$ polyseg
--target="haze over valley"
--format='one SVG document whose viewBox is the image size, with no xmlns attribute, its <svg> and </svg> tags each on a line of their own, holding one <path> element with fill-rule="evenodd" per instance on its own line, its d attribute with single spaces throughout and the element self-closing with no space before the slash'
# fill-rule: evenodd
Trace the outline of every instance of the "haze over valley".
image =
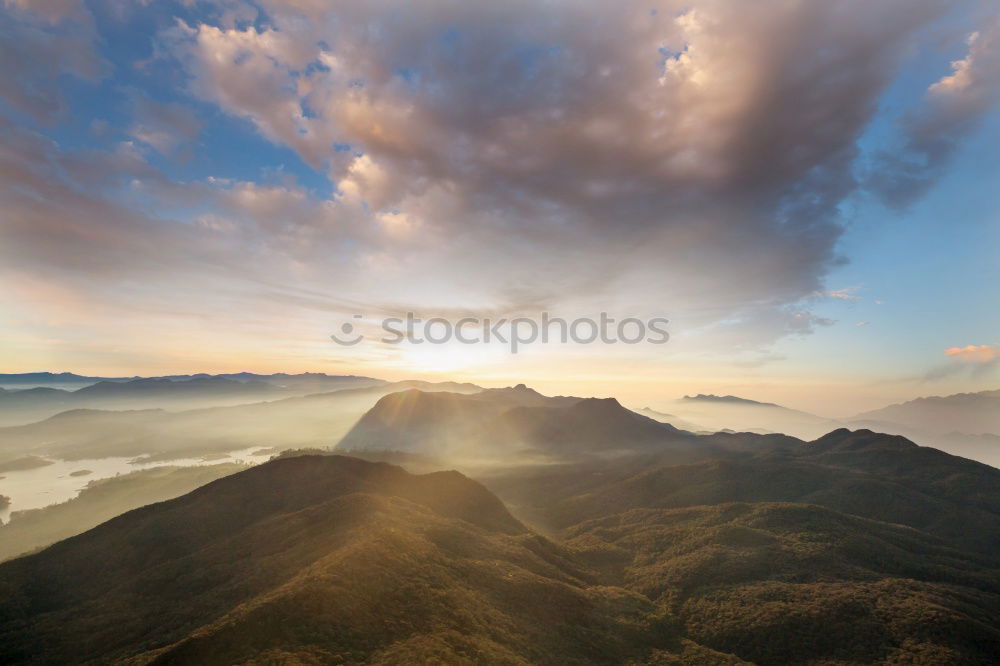
<svg viewBox="0 0 1000 666">
<path fill-rule="evenodd" d="M 113 380 L 91 377 L 89 387 L 117 383 L 113 396 L 99 407 L 69 409 L 35 422 L 0 428 L 0 484 L 7 498 L 0 519 L 26 533 L 32 521 L 45 523 L 45 507 L 87 507 L 98 488 L 110 493 L 104 479 L 129 481 L 129 495 L 110 503 L 120 512 L 167 498 L 155 482 L 146 490 L 146 479 L 176 467 L 206 478 L 200 468 L 231 472 L 288 452 L 305 451 L 345 454 L 405 463 L 423 470 L 453 467 L 478 477 L 526 467 L 577 464 L 610 458 L 666 456 L 676 463 L 691 463 L 719 457 L 803 448 L 831 432 L 877 424 L 877 433 L 905 436 L 919 444 L 995 466 L 1000 462 L 1000 428 L 995 423 L 997 393 L 921 399 L 936 406 L 934 425 L 960 420 L 981 427 L 976 446 L 952 431 L 947 435 L 919 422 L 920 408 L 893 405 L 872 414 L 898 415 L 900 422 L 870 419 L 870 414 L 839 421 L 735 396 L 686 395 L 665 405 L 669 413 L 648 408 L 628 409 L 616 399 L 544 395 L 525 385 L 492 389 L 468 383 L 408 381 L 390 382 L 369 378 L 312 375 L 298 385 L 286 379 L 279 390 L 305 394 L 257 402 L 256 390 L 243 395 L 244 404 L 233 405 L 232 379 L 215 382 L 186 377 Z M 57 533 L 67 537 L 114 515 L 106 511 Z M 177 395 L 188 395 L 190 381 L 198 381 L 196 409 L 177 408 Z M 168 408 L 116 409 L 111 407 L 158 400 Z M 46 396 L 24 387 L 7 389 L 6 394 L 27 393 L 52 408 Z M 261 378 L 246 376 L 239 381 L 262 384 Z M 12 535 L 15 529 L 0 527 L 0 535 Z M 343 387 L 309 394 L 311 388 Z M 4 381 L 24 381 L 24 377 L 0 377 Z M 7 555 L 24 552 L 10 545 Z"/>
</svg>

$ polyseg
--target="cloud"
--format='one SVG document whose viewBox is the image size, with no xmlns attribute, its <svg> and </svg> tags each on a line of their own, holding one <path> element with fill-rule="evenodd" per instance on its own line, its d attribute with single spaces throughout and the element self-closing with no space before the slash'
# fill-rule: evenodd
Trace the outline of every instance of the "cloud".
<svg viewBox="0 0 1000 666">
<path fill-rule="evenodd" d="M 158 267 L 176 268 L 178 258 L 192 255 L 185 228 L 161 224 L 133 209 L 109 199 L 105 192 L 127 186 L 133 179 L 155 177 L 155 172 L 126 144 L 113 152 L 86 151 L 64 152 L 43 135 L 14 126 L 8 121 L 0 119 L 0 202 L 5 212 L 0 218 L 0 227 L 5 241 L 0 248 L 0 265 L 8 269 L 19 269 L 53 276 L 70 274 L 83 281 L 140 275 L 147 279 L 158 273 Z"/>
<path fill-rule="evenodd" d="M 127 133 L 137 140 L 143 142 L 162 154 L 172 154 L 181 146 L 194 141 L 201 129 L 202 124 L 191 107 L 175 102 L 160 103 L 154 100 L 141 91 L 135 90 L 129 92 L 133 107 L 134 122 Z"/>
<path fill-rule="evenodd" d="M 927 90 L 925 106 L 906 115 L 902 123 L 902 144 L 892 151 L 883 151 L 878 157 L 870 185 L 887 204 L 899 208 L 905 207 L 924 194 L 939 177 L 960 140 L 972 131 L 986 112 L 995 107 L 1000 97 L 1000 18 L 994 17 L 987 25 L 966 37 L 967 51 L 964 57 L 951 63 L 952 72 L 931 85 Z"/>
<path fill-rule="evenodd" d="M 0 11 L 0 77 L 0 96 L 5 104 L 36 122 L 51 123 L 66 112 L 66 101 L 62 93 L 61 76 L 68 75 L 89 81 L 99 80 L 109 72 L 109 64 L 99 56 L 94 46 L 95 35 L 92 16 L 82 3 L 75 0 L 4 0 L 4 11 Z"/>
<path fill-rule="evenodd" d="M 1000 350 L 993 346 L 987 345 L 969 345 L 965 347 L 948 348 L 944 353 L 953 359 L 964 363 L 977 364 L 985 364 L 990 363 L 1000 358 Z"/>
<path fill-rule="evenodd" d="M 171 178 L 149 165 L 140 143 L 169 155 L 200 136 L 200 122 L 186 102 L 132 92 L 128 143 L 92 151 L 66 149 L 22 128 L 4 126 L 3 260 L 19 270 L 58 275 L 105 294 L 113 284 L 122 296 L 212 316 L 228 301 L 246 305 L 246 317 L 287 316 L 290 309 L 318 317 L 343 308 L 414 308 L 452 312 L 502 312 L 543 305 L 566 316 L 612 310 L 638 316 L 669 316 L 682 344 L 720 349 L 752 349 L 832 323 L 807 310 L 815 294 L 852 301 L 854 288 L 826 290 L 828 270 L 842 262 L 836 248 L 843 229 L 839 206 L 859 188 L 854 175 L 860 137 L 921 30 L 940 18 L 942 8 L 933 0 L 828 3 L 742 2 L 731 0 L 621 4 L 515 1 L 501 5 L 440 0 L 406 4 L 372 1 L 227 3 L 173 22 L 156 37 L 156 65 L 184 84 L 183 92 L 294 153 L 328 181 L 334 194 L 325 197 L 291 179 Z M 56 45 L 49 33 L 68 22 L 54 9 L 39 23 L 12 17 L 3 47 L 16 56 L 0 83 L 14 107 L 46 117 L 58 115 L 54 78 L 63 70 L 94 80 L 106 71 L 87 40 Z M 165 275 L 198 287 L 186 302 Z M 983 59 L 970 49 L 969 75 L 977 82 Z"/>
<path fill-rule="evenodd" d="M 181 23 L 161 36 L 163 47 L 188 72 L 190 93 L 252 123 L 264 138 L 294 149 L 306 163 L 329 175 L 345 214 L 363 219 L 385 238 L 364 252 L 371 266 L 408 275 L 425 293 L 488 303 L 513 284 L 559 284 L 567 302 L 609 299 L 631 306 L 655 300 L 691 328 L 740 319 L 772 321 L 747 310 L 778 311 L 820 290 L 826 272 L 840 261 L 834 247 L 842 231 L 838 206 L 857 187 L 852 170 L 858 139 L 917 32 L 940 15 L 937 2 L 760 3 L 725 2 L 636 4 L 623 7 L 597 3 L 509 3 L 501 7 L 440 0 L 408 6 L 382 2 L 304 3 L 264 2 L 258 22 Z M 443 275 L 463 276 L 443 288 Z M 849 291 L 839 290 L 829 296 L 849 300 Z"/>
<path fill-rule="evenodd" d="M 926 373 L 924 379 L 931 381 L 959 377 L 978 379 L 991 375 L 1000 368 L 1000 349 L 991 345 L 969 345 L 965 347 L 958 347 L 946 349 L 943 353 L 950 358 L 950 362 L 934 367 Z"/>
<path fill-rule="evenodd" d="M 79 21 L 88 21 L 89 14 L 80 0 L 2 0 L 5 8 L 16 8 L 22 11 L 30 13 L 52 24 L 56 24 L 68 19 Z"/>
<path fill-rule="evenodd" d="M 823 297 L 841 301 L 854 302 L 859 301 L 860 297 L 855 294 L 861 288 L 857 286 L 853 286 L 834 290 L 828 290 L 822 294 Z"/>
</svg>

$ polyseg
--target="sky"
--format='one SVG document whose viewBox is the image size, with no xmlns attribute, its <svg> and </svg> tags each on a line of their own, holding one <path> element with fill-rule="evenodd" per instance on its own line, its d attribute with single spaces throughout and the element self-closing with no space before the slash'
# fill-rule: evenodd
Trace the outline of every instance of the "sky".
<svg viewBox="0 0 1000 666">
<path fill-rule="evenodd" d="M 736 394 L 839 417 L 912 397 L 1000 388 L 1000 14 L 991 2 L 920 0 L 632 2 L 426 2 L 2 0 L 0 37 L 0 371 L 71 371 L 91 375 L 301 371 L 532 385 L 547 392 L 613 396 L 654 405 L 690 393 Z M 392 344 L 379 335 L 381 320 L 411 312 L 425 319 L 597 318 L 669 319 L 669 342 L 527 344 L 515 354 L 505 344 Z M 332 341 L 346 323 L 365 339 L 350 347 Z"/>
</svg>

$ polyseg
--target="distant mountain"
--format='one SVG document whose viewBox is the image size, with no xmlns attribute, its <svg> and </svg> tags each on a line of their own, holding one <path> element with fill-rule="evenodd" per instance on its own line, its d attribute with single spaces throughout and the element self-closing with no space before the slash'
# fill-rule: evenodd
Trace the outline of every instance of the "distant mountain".
<svg viewBox="0 0 1000 666">
<path fill-rule="evenodd" d="M 167 379 L 143 378 L 124 381 L 100 381 L 71 391 L 42 387 L 18 391 L 10 391 L 0 395 L 0 425 L 35 421 L 69 409 L 80 408 L 125 409 L 160 407 L 179 409 L 246 402 L 282 395 L 278 388 L 262 382 L 244 383 L 226 379 L 209 377 L 175 381 Z"/>
<path fill-rule="evenodd" d="M 275 392 L 275 387 L 263 381 L 240 382 L 222 377 L 206 377 L 175 380 L 163 378 L 141 378 L 125 382 L 103 381 L 81 388 L 73 392 L 75 400 L 91 400 L 97 398 L 140 398 L 154 394 L 162 396 L 187 396 L 200 394 L 227 395 L 234 393 L 245 394 L 265 394 Z"/>
<path fill-rule="evenodd" d="M 317 385 L 352 384 L 356 385 L 365 384 L 373 385 L 383 381 L 368 377 L 351 375 L 328 375 L 324 373 L 306 373 L 292 374 L 284 373 L 262 374 L 246 372 L 213 374 L 203 373 L 146 377 L 113 377 L 85 376 L 67 372 L 58 373 L 46 372 L 0 374 L 0 386 L 28 386 L 82 384 L 91 384 L 101 382 L 127 382 L 135 380 L 148 379 L 178 381 L 197 379 L 221 378 L 243 382 L 259 381 L 287 385 L 309 383 Z"/>
<path fill-rule="evenodd" d="M 685 396 L 681 399 L 687 402 L 704 403 L 719 403 L 773 407 L 780 407 L 773 403 L 766 403 L 730 395 L 720 396 L 709 394 L 698 394 L 693 396 Z"/>
<path fill-rule="evenodd" d="M 383 384 L 385 381 L 364 376 L 346 375 L 328 375 L 324 373 L 304 373 L 294 374 L 282 373 L 264 374 L 245 372 L 211 375 L 203 373 L 189 375 L 177 375 L 154 378 L 178 381 L 197 379 L 220 378 L 243 383 L 264 383 L 282 389 L 299 393 L 307 393 L 336 390 L 344 388 L 361 388 Z"/>
<path fill-rule="evenodd" d="M 74 391 L 74 399 L 91 400 L 97 397 L 123 398 L 140 398 L 151 395 L 171 396 L 191 396 L 200 394 L 220 396 L 236 394 L 241 395 L 279 395 L 293 389 L 300 390 L 304 388 L 332 390 L 338 388 L 363 388 L 384 383 L 380 380 L 361 377 L 335 377 L 314 374 L 298 375 L 252 375 L 248 372 L 230 376 L 220 375 L 212 376 L 204 375 L 152 378 L 140 378 L 127 381 L 101 381 Z"/>
<path fill-rule="evenodd" d="M 856 415 L 849 420 L 853 422 L 884 422 L 937 434 L 954 432 L 975 435 L 987 433 L 1000 436 L 1000 390 L 972 393 L 963 393 L 946 396 L 924 397 Z"/>
<path fill-rule="evenodd" d="M 47 372 L 36 372 L 30 373 L 0 374 L 0 385 L 35 385 L 58 384 L 80 384 L 93 383 L 101 381 L 127 381 L 132 378 L 120 377 L 116 378 L 83 376 L 68 372 L 57 373 Z"/>
<path fill-rule="evenodd" d="M 864 428 L 902 435 L 916 442 L 1000 467 L 1000 391 L 985 391 L 981 392 L 918 398 L 914 400 L 859 414 L 843 421 L 850 428 Z"/>
<path fill-rule="evenodd" d="M 701 430 L 768 433 L 782 433 L 811 440 L 844 424 L 803 411 L 788 408 L 777 404 L 757 401 L 730 395 L 697 394 L 693 396 L 687 396 L 669 403 L 665 407 L 667 411 L 683 420 L 702 425 Z"/>
<path fill-rule="evenodd" d="M 8 391 L 0 394 L 0 426 L 30 423 L 70 409 L 139 409 L 150 408 L 189 409 L 239 404 L 263 400 L 352 388 L 365 388 L 385 384 L 382 380 L 352 376 L 332 376 L 309 373 L 298 375 L 253 375 L 249 373 L 237 373 L 232 375 L 182 375 L 170 377 L 137 378 L 125 379 L 77 378 L 96 381 L 68 390 L 54 385 L 74 386 L 64 381 L 52 381 L 54 386 Z M 48 375 L 52 373 L 36 373 L 31 376 Z M 58 379 L 65 375 L 51 375 Z"/>
<path fill-rule="evenodd" d="M 535 455 L 563 458 L 649 448 L 665 448 L 684 440 L 687 433 L 626 409 L 613 399 L 546 397 L 522 385 L 508 389 L 494 389 L 466 395 L 443 392 L 431 393 L 413 390 L 387 395 L 366 413 L 337 446 L 343 450 L 392 450 L 418 453 L 466 462 L 498 460 Z"/>
<path fill-rule="evenodd" d="M 691 432 L 706 431 L 704 427 L 684 419 L 676 415 L 658 411 L 645 406 L 644 408 L 633 410 L 637 413 L 663 423 L 667 423 L 677 428 Z"/>
<path fill-rule="evenodd" d="M 405 381 L 255 402 L 253 396 L 233 395 L 237 405 L 185 410 L 137 409 L 114 411 L 91 409 L 71 409 L 36 423 L 0 428 L 0 463 L 28 454 L 45 455 L 74 460 L 112 456 L 133 457 L 144 456 L 146 460 L 167 461 L 255 447 L 284 449 L 291 448 L 327 448 L 336 444 L 383 395 L 413 387 L 429 392 L 438 390 L 476 392 L 483 388 L 469 384 Z M 180 401 L 164 401 L 153 396 L 147 403 L 129 401 L 128 405 L 158 404 L 183 405 Z"/>
<path fill-rule="evenodd" d="M 66 409 L 70 409 L 74 403 L 72 391 L 50 387 L 36 387 L 31 389 L 11 390 L 0 393 L 0 426 L 32 422 L 50 416 Z"/>
</svg>

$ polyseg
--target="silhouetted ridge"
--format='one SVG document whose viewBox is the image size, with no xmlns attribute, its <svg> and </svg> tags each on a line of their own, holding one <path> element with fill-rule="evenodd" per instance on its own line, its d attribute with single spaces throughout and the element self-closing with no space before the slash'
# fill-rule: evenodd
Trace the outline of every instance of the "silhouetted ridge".
<svg viewBox="0 0 1000 666">
<path fill-rule="evenodd" d="M 657 443 L 665 443 L 680 432 L 668 424 L 662 423 L 624 408 L 615 398 L 585 398 L 567 407 L 555 408 L 534 408 L 528 407 L 511 410 L 504 418 L 518 433 L 537 445 L 558 447 L 575 446 L 578 451 L 627 449 Z"/>
<path fill-rule="evenodd" d="M 92 423 L 89 419 L 105 417 L 112 419 L 119 418 L 123 416 L 134 416 L 144 414 L 163 414 L 165 410 L 158 408 L 154 408 L 130 410 L 110 410 L 87 408 L 78 408 L 64 411 L 50 417 L 39 422 L 40 423 L 48 423 L 78 420 L 86 420 L 88 426 Z"/>
<path fill-rule="evenodd" d="M 153 392 L 157 393 L 212 392 L 222 391 L 251 392 L 255 391 L 266 392 L 273 388 L 265 382 L 259 381 L 242 382 L 218 376 L 195 376 L 195 377 L 175 380 L 166 378 L 142 378 L 124 382 L 110 381 L 103 381 L 81 388 L 74 392 L 78 396 L 133 396 L 140 394 Z"/>
<path fill-rule="evenodd" d="M 693 396 L 685 395 L 682 399 L 686 401 L 700 402 L 729 403 L 773 407 L 780 407 L 777 404 L 762 402 L 730 395 L 720 396 L 712 394 L 698 394 Z"/>
<path fill-rule="evenodd" d="M 867 429 L 852 430 L 845 428 L 839 428 L 815 440 L 811 443 L 814 448 L 826 451 L 845 450 L 860 450 L 876 448 L 881 449 L 911 449 L 919 446 L 902 436 L 877 433 Z"/>
</svg>

